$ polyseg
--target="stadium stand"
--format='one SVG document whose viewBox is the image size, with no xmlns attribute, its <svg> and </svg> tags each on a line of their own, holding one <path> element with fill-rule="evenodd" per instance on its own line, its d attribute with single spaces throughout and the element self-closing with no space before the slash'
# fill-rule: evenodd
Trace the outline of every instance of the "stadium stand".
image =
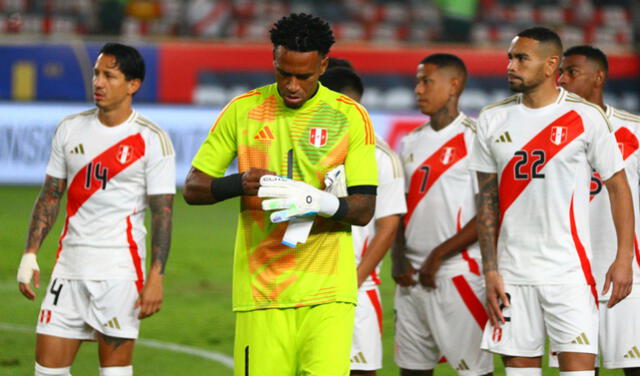
<svg viewBox="0 0 640 376">
<path fill-rule="evenodd" d="M 622 47 L 631 47 L 634 37 L 634 19 L 638 20 L 638 5 L 631 0 L 536 0 L 524 2 L 513 0 L 471 0 L 456 2 L 433 0 L 358 0 L 350 1 L 328 0 L 321 2 L 310 0 L 285 1 L 280 0 L 0 0 L 0 32 L 17 34 L 75 35 L 120 34 L 129 37 L 160 36 L 200 37 L 210 39 L 229 38 L 254 41 L 267 39 L 264 26 L 290 12 L 307 12 L 319 15 L 332 23 L 339 39 L 346 41 L 367 41 L 375 43 L 453 41 L 470 41 L 480 45 L 505 43 L 518 29 L 534 24 L 543 24 L 556 28 L 568 44 L 592 43 Z M 468 25 L 468 36 L 459 36 L 451 31 L 463 28 Z M 464 7 L 451 9 L 450 3 L 464 3 Z"/>
</svg>

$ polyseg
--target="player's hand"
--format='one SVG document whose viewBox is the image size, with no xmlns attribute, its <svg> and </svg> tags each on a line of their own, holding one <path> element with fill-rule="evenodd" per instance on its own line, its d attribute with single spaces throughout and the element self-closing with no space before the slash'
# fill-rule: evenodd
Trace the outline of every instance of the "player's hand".
<svg viewBox="0 0 640 376">
<path fill-rule="evenodd" d="M 422 285 L 426 287 L 434 288 L 436 287 L 435 278 L 436 274 L 440 267 L 444 259 L 442 255 L 444 253 L 440 248 L 436 247 L 430 254 L 428 258 L 424 262 L 419 270 L 419 280 Z"/>
<path fill-rule="evenodd" d="M 605 295 L 609 290 L 611 283 L 613 283 L 613 288 L 607 306 L 610 309 L 627 296 L 631 292 L 633 280 L 632 264 L 631 260 L 617 258 L 610 267 L 606 275 L 602 294 Z"/>
<path fill-rule="evenodd" d="M 293 218 L 313 215 L 318 214 L 325 217 L 331 217 L 338 209 L 339 205 L 339 201 L 337 197 L 327 192 L 322 191 L 306 183 L 278 176 L 271 176 L 265 175 L 260 180 L 260 188 L 257 195 L 262 198 L 271 198 L 262 201 L 262 209 L 266 211 L 277 210 L 270 216 L 272 223 L 279 223 L 288 221 Z"/>
<path fill-rule="evenodd" d="M 140 292 L 139 296 L 134 305 L 134 309 L 140 308 L 138 316 L 139 319 L 143 319 L 157 313 L 161 308 L 163 300 L 163 276 L 155 273 L 150 273 L 148 279 Z"/>
<path fill-rule="evenodd" d="M 418 284 L 414 278 L 416 271 L 406 257 L 402 257 L 402 260 L 397 260 L 397 257 L 392 257 L 392 276 L 395 282 L 399 285 L 403 287 L 409 287 Z"/>
<path fill-rule="evenodd" d="M 36 254 L 32 252 L 28 252 L 23 254 L 17 273 L 17 280 L 19 284 L 19 290 L 27 299 L 34 300 L 36 295 L 31 286 L 31 280 L 33 279 L 35 288 L 39 288 L 40 284 L 39 277 L 40 271 L 36 258 Z"/>
<path fill-rule="evenodd" d="M 485 283 L 487 299 L 487 309 L 491 323 L 494 327 L 498 327 L 505 322 L 501 307 L 501 303 L 506 307 L 510 307 L 510 303 L 505 291 L 502 278 L 498 272 L 494 270 L 485 272 Z"/>
<path fill-rule="evenodd" d="M 258 194 L 258 191 L 260 187 L 260 178 L 265 175 L 276 175 L 276 173 L 272 171 L 264 169 L 256 168 L 250 168 L 242 174 L 242 186 L 244 195 L 254 196 Z"/>
</svg>

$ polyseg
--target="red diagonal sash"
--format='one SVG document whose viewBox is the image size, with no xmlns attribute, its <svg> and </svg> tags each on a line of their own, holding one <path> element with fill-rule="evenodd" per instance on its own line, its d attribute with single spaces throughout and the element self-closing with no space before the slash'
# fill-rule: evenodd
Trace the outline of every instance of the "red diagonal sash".
<svg viewBox="0 0 640 376">
<path fill-rule="evenodd" d="M 140 133 L 130 136 L 115 144 L 97 156 L 90 162 L 78 171 L 69 185 L 67 203 L 67 210 L 65 224 L 62 236 L 59 240 L 58 257 L 62 249 L 62 241 L 67 234 L 69 218 L 76 214 L 77 210 L 96 192 L 104 187 L 106 183 L 139 159 L 145 154 L 145 143 Z M 98 173 L 103 180 L 99 179 L 96 175 L 96 169 Z"/>
<path fill-rule="evenodd" d="M 409 191 L 407 197 L 407 213 L 404 218 L 405 225 L 407 225 L 416 207 L 429 190 L 440 177 L 443 174 L 450 168 L 467 155 L 467 150 L 464 138 L 464 133 L 459 133 L 444 144 L 417 167 L 412 176 L 410 182 Z"/>
<path fill-rule="evenodd" d="M 570 111 L 551 123 L 529 141 L 521 150 L 522 154 L 514 156 L 507 164 L 501 174 L 499 186 L 499 201 L 502 221 L 506 212 L 532 180 L 534 173 L 540 175 L 541 171 L 555 156 L 575 139 L 585 131 L 581 117 L 574 111 Z M 515 171 L 518 166 L 518 172 Z"/>
<path fill-rule="evenodd" d="M 620 127 L 614 134 L 624 161 L 626 161 L 631 155 L 637 151 L 640 146 L 638 138 L 628 129 L 624 127 Z M 594 171 L 591 178 L 590 201 L 600 192 L 604 184 L 599 174 L 595 171 Z"/>
<path fill-rule="evenodd" d="M 110 180 L 125 169 L 134 163 L 145 154 L 145 144 L 141 134 L 136 134 L 128 137 L 115 144 L 97 156 L 88 164 L 78 171 L 69 186 L 67 208 L 67 216 L 72 217 L 82 205 L 97 191 L 103 187 L 102 182 L 95 178 L 95 170 L 89 172 L 88 167 L 90 163 L 96 169 L 99 164 L 101 171 L 106 168 L 106 181 Z M 128 146 L 127 152 L 133 154 L 127 158 L 119 158 L 119 153 L 122 147 Z M 90 172 L 93 176 L 87 176 Z M 86 185 L 89 181 L 89 186 Z"/>
</svg>

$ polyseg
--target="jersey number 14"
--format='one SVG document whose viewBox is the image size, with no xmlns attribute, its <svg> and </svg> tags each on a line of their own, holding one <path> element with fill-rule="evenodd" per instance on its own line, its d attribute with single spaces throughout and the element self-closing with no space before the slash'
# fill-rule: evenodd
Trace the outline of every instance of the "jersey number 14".
<svg viewBox="0 0 640 376">
<path fill-rule="evenodd" d="M 87 165 L 86 172 L 85 189 L 90 189 L 94 183 L 101 184 L 101 188 L 104 190 L 106 187 L 108 179 L 108 168 L 101 166 L 100 162 L 95 163 L 91 162 Z"/>
</svg>

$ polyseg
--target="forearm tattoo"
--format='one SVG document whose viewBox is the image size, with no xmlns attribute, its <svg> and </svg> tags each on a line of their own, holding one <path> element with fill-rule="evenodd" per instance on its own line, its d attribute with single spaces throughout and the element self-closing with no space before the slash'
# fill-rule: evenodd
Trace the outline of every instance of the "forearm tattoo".
<svg viewBox="0 0 640 376">
<path fill-rule="evenodd" d="M 477 172 L 479 187 L 479 192 L 477 200 L 477 209 L 478 211 L 477 218 L 478 240 L 481 251 L 483 263 L 483 271 L 497 270 L 497 237 L 500 220 L 497 174 L 492 174 Z"/>
<path fill-rule="evenodd" d="M 47 176 L 43 185 L 39 196 L 35 203 L 32 213 L 26 243 L 26 249 L 39 249 L 44 239 L 51 229 L 56 219 L 59 212 L 60 202 L 66 188 L 66 180 Z"/>
<path fill-rule="evenodd" d="M 167 194 L 163 195 L 149 195 L 149 205 L 152 217 L 151 223 L 152 233 L 151 246 L 152 244 L 151 255 L 151 268 L 159 264 L 161 274 L 164 274 L 165 268 L 169 253 L 171 241 L 172 221 L 172 215 L 173 195 Z"/>
</svg>

